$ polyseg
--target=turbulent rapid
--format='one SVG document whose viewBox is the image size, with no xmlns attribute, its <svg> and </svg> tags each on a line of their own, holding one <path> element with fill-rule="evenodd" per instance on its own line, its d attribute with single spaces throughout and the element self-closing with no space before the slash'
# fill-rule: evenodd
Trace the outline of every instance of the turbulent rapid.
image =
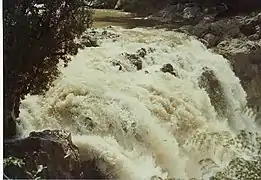
<svg viewBox="0 0 261 180">
<path fill-rule="evenodd" d="M 228 60 L 210 51 L 199 41 L 184 34 L 162 29 L 142 28 L 126 29 L 118 27 L 107 27 L 89 31 L 98 37 L 100 46 L 87 48 L 79 52 L 66 68 L 61 68 L 61 75 L 45 95 L 33 96 L 28 95 L 20 107 L 20 130 L 21 136 L 26 136 L 31 131 L 47 129 L 65 129 L 72 133 L 74 144 L 78 146 L 80 150 L 81 158 L 86 160 L 95 159 L 98 169 L 110 177 L 124 180 L 177 179 L 225 179 L 261 179 L 260 171 L 261 141 L 260 128 L 256 127 L 254 113 L 246 107 L 246 94 L 240 84 L 239 80 L 232 71 Z M 162 72 L 162 67 L 167 64 L 171 64 L 176 74 Z"/>
</svg>

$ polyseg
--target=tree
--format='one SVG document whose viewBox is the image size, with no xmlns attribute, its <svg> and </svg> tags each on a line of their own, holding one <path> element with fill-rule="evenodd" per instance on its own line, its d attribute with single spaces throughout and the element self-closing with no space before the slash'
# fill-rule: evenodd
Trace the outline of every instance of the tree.
<svg viewBox="0 0 261 180">
<path fill-rule="evenodd" d="M 76 55 L 79 48 L 83 48 L 87 44 L 81 38 L 84 31 L 92 25 L 92 11 L 86 7 L 83 0 L 54 0 L 50 1 L 38 0 L 3 0 L 3 7 L 4 42 L 4 135 L 9 137 L 15 135 L 15 123 L 12 121 L 19 115 L 19 109 L 20 99 L 23 99 L 25 95 L 29 93 L 33 94 L 37 94 L 46 90 L 54 79 L 59 73 L 57 66 L 60 59 L 66 66 L 71 59 L 70 57 Z"/>
</svg>

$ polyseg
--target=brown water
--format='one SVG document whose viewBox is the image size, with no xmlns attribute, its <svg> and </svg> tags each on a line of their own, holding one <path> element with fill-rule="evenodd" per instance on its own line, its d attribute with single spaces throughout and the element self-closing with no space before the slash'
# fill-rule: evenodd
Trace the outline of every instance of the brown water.
<svg viewBox="0 0 261 180">
<path fill-rule="evenodd" d="M 120 26 L 124 28 L 129 29 L 137 27 L 145 27 L 166 28 L 170 28 L 172 29 L 176 27 L 178 27 L 172 24 L 165 24 L 159 21 L 155 20 L 148 19 L 144 19 L 144 17 L 137 17 L 135 14 L 131 13 L 127 13 L 122 11 L 116 10 L 111 10 L 95 9 L 94 12 L 94 20 L 93 27 L 95 28 L 99 28 L 109 26 Z"/>
</svg>

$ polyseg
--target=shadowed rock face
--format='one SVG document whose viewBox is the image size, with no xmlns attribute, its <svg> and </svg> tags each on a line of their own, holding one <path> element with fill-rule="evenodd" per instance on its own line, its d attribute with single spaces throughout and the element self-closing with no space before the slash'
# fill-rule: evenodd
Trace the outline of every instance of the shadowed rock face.
<svg viewBox="0 0 261 180">
<path fill-rule="evenodd" d="M 220 83 L 213 70 L 210 69 L 206 67 L 202 69 L 204 70 L 199 78 L 199 85 L 200 87 L 205 89 L 208 94 L 209 97 L 212 105 L 213 105 L 215 109 L 218 113 L 220 115 L 226 115 L 228 109 L 226 99 L 225 100 L 223 89 Z"/>
<path fill-rule="evenodd" d="M 95 163 L 93 162 L 81 162 L 78 148 L 72 143 L 70 133 L 63 131 L 59 130 L 49 131 L 51 130 L 46 130 L 42 132 L 31 132 L 28 138 L 10 141 L 4 143 L 4 157 L 6 161 L 5 165 L 4 170 L 5 175 L 10 178 L 27 179 L 32 179 L 38 177 L 42 179 L 68 179 L 91 178 L 107 178 L 100 173 L 100 172 L 96 170 Z"/>
</svg>

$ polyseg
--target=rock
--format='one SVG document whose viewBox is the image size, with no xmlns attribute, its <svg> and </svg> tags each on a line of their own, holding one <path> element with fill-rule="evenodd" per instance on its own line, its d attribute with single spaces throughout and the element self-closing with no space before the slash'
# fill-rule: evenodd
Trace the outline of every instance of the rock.
<svg viewBox="0 0 261 180">
<path fill-rule="evenodd" d="M 42 179 L 78 179 L 83 176 L 87 176 L 83 170 L 78 149 L 72 142 L 70 133 L 60 130 L 46 130 L 41 132 L 31 132 L 27 138 L 8 141 L 4 143 L 4 157 L 7 163 L 5 164 L 4 171 L 5 175 L 10 178 L 14 178 L 33 179 L 38 177 Z"/>
<path fill-rule="evenodd" d="M 203 39 L 207 42 L 207 47 L 212 47 L 217 45 L 219 41 L 219 38 L 218 37 L 213 35 L 214 34 L 209 33 L 205 35 L 204 35 Z"/>
<path fill-rule="evenodd" d="M 225 96 L 224 95 L 223 89 L 220 82 L 219 81 L 215 74 L 215 72 L 207 67 L 204 67 L 201 75 L 199 78 L 199 86 L 200 88 L 204 88 L 208 95 L 211 102 L 217 113 L 221 116 L 226 115 L 228 110 L 228 108 Z"/>
<path fill-rule="evenodd" d="M 164 180 L 160 177 L 155 175 L 156 176 L 152 176 L 150 180 Z"/>
<path fill-rule="evenodd" d="M 126 59 L 127 59 L 138 69 L 136 70 L 141 70 L 142 68 L 142 58 L 146 58 L 145 57 L 147 54 L 147 52 L 145 48 L 140 48 L 142 49 L 138 49 L 135 54 L 124 53 Z"/>
<path fill-rule="evenodd" d="M 164 64 L 162 68 L 160 70 L 165 73 L 169 73 L 175 76 L 177 76 L 177 74 L 175 71 L 174 73 L 174 69 L 172 65 L 170 64 Z"/>
<path fill-rule="evenodd" d="M 138 69 L 136 70 L 141 70 L 142 68 L 142 61 L 139 56 L 135 54 L 131 54 L 125 53 L 125 58 L 126 58 Z"/>
<path fill-rule="evenodd" d="M 81 168 L 82 174 L 81 179 L 106 179 L 110 180 L 108 179 L 114 179 L 107 176 L 102 173 L 96 168 L 97 166 L 95 160 L 90 160 L 92 161 L 85 161 L 81 163 L 82 170 Z"/>
<path fill-rule="evenodd" d="M 256 33 L 256 29 L 255 26 L 253 26 L 249 24 L 244 24 L 239 27 L 241 32 L 246 36 L 248 36 L 252 35 Z"/>
<path fill-rule="evenodd" d="M 199 7 L 195 6 L 196 7 L 186 7 L 183 11 L 183 17 L 184 19 L 188 19 L 189 20 L 194 19 L 202 15 L 202 14 Z"/>
<path fill-rule="evenodd" d="M 253 34 L 249 36 L 248 39 L 252 41 L 256 41 L 260 39 L 261 39 L 261 36 L 257 34 Z"/>
<path fill-rule="evenodd" d="M 229 59 L 232 65 L 234 73 L 240 78 L 241 82 L 242 85 L 246 92 L 247 92 L 248 98 L 259 97 L 261 94 L 261 89 L 259 88 L 255 92 L 256 87 L 261 86 L 260 80 L 261 70 L 261 42 L 255 42 L 237 39 L 233 39 L 229 41 L 222 41 L 215 49 L 216 52 L 223 55 L 224 56 L 228 59 Z"/>
<path fill-rule="evenodd" d="M 140 48 L 142 49 L 137 50 L 136 54 L 141 57 L 144 58 L 147 54 L 147 52 L 145 48 Z"/>
<path fill-rule="evenodd" d="M 169 73 L 174 71 L 174 69 L 172 65 L 170 64 L 164 64 L 162 68 L 161 69 L 162 73 L 163 71 L 164 73 L 169 72 Z"/>
<path fill-rule="evenodd" d="M 123 8 L 126 3 L 128 3 L 128 0 L 118 0 L 114 8 L 115 9 L 117 9 L 118 10 Z"/>
<path fill-rule="evenodd" d="M 116 61 L 112 62 L 113 66 L 118 66 L 119 67 L 119 71 L 121 71 L 123 69 L 121 63 L 118 61 L 114 62 Z"/>
<path fill-rule="evenodd" d="M 179 3 L 177 4 L 168 6 L 160 11 L 156 13 L 152 14 L 154 15 L 149 18 L 151 19 L 158 20 L 162 22 L 166 22 L 170 23 L 177 22 L 182 23 L 180 22 L 185 23 L 188 21 L 194 24 L 200 20 L 201 17 L 202 19 L 202 14 L 201 10 L 197 4 L 189 3 L 181 4 L 183 3 Z"/>
<path fill-rule="evenodd" d="M 260 66 L 261 58 L 261 13 L 251 13 L 251 14 L 228 17 L 224 17 L 221 19 L 214 17 L 214 19 L 203 18 L 196 26 L 190 26 L 182 29 L 188 32 L 188 33 L 196 36 L 203 41 L 208 48 L 212 48 L 215 52 L 222 55 L 229 60 L 232 66 L 235 73 L 240 79 L 243 86 L 248 95 L 248 98 L 259 97 L 261 96 L 261 90 L 256 90 L 256 84 L 261 85 L 258 80 L 261 75 L 261 64 Z"/>
</svg>

